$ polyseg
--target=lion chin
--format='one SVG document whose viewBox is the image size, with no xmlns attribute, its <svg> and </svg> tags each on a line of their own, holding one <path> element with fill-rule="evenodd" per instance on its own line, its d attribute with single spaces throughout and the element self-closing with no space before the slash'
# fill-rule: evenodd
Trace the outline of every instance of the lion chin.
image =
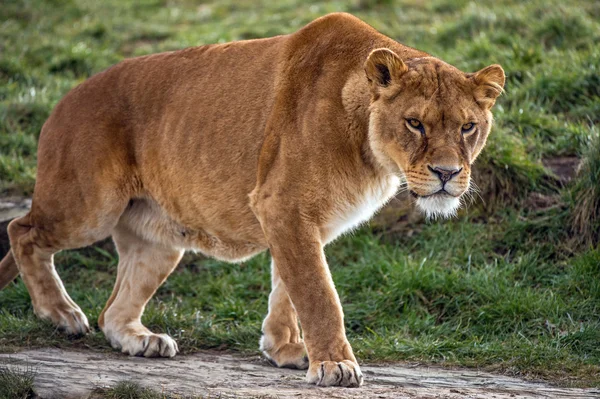
<svg viewBox="0 0 600 399">
<path fill-rule="evenodd" d="M 439 194 L 417 198 L 416 203 L 417 207 L 425 214 L 428 219 L 448 218 L 456 216 L 457 211 L 460 207 L 460 199 L 449 195 Z"/>
</svg>

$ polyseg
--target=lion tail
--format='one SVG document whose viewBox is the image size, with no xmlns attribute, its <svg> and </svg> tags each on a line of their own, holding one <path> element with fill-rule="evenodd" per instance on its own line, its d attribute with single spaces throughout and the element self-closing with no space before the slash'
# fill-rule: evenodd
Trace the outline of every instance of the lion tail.
<svg viewBox="0 0 600 399">
<path fill-rule="evenodd" d="M 12 251 L 9 251 L 0 263 L 0 290 L 6 286 L 18 276 L 19 272 L 16 261 L 15 260 Z"/>
</svg>

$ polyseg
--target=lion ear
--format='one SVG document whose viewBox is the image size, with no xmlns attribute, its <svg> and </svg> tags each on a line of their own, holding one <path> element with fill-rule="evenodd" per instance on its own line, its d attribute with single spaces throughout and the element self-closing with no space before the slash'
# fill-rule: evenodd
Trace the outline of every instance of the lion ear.
<svg viewBox="0 0 600 399">
<path fill-rule="evenodd" d="M 476 85 L 474 92 L 474 97 L 477 102 L 485 107 L 490 108 L 494 105 L 496 98 L 502 93 L 505 82 L 505 73 L 500 65 L 495 64 L 484 68 L 481 70 L 473 74 L 472 77 Z"/>
<path fill-rule="evenodd" d="M 385 48 L 380 48 L 372 51 L 369 55 L 365 63 L 364 67 L 366 75 L 374 90 L 377 91 L 383 87 L 387 87 L 396 82 L 402 74 L 409 70 L 408 68 L 396 53 L 389 49 Z"/>
</svg>

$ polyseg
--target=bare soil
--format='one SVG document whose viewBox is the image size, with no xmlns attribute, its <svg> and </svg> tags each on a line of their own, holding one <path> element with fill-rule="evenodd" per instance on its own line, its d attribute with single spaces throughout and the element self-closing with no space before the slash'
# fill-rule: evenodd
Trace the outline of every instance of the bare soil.
<svg viewBox="0 0 600 399">
<path fill-rule="evenodd" d="M 557 388 L 544 383 L 530 382 L 510 377 L 473 370 L 440 368 L 406 364 L 360 365 L 365 377 L 365 383 L 361 388 L 315 387 L 304 382 L 305 370 L 277 369 L 258 356 L 246 357 L 214 352 L 205 352 L 168 359 L 152 359 L 129 357 L 116 353 L 104 353 L 47 348 L 8 354 L 0 354 L 0 364 L 22 369 L 29 368 L 35 371 L 35 391 L 42 398 L 94 398 L 94 391 L 112 386 L 120 381 L 132 381 L 164 393 L 227 398 L 381 398 L 443 398 L 452 399 L 475 398 L 481 399 L 528 398 L 600 398 L 600 390 Z"/>
<path fill-rule="evenodd" d="M 561 182 L 566 183 L 570 181 L 576 176 L 580 166 L 581 162 L 580 158 L 574 157 L 556 157 L 542 160 L 543 165 L 558 177 Z"/>
</svg>

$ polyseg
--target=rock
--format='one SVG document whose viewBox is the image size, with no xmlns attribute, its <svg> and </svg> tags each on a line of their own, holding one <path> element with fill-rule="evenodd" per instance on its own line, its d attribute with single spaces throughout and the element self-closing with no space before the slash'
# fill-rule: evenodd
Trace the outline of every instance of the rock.
<svg viewBox="0 0 600 399">
<path fill-rule="evenodd" d="M 131 381 L 160 392 L 176 395 L 192 395 L 225 398 L 345 398 L 349 399 L 368 398 L 396 399 L 409 398 L 440 398 L 453 399 L 476 398 L 482 399 L 537 398 L 587 398 L 598 397 L 599 391 L 595 389 L 573 389 L 554 387 L 544 383 L 534 383 L 511 377 L 470 369 L 448 369 L 406 364 L 360 365 L 366 381 L 361 388 L 318 387 L 305 383 L 306 371 L 275 368 L 258 356 L 245 357 L 215 352 L 204 352 L 167 359 L 150 359 L 138 357 L 129 357 L 116 353 L 66 350 L 47 348 L 8 354 L 0 354 L 0 363 L 18 369 L 34 369 L 34 389 L 40 398 L 88 398 L 96 390 L 113 386 L 120 381 Z"/>
</svg>

